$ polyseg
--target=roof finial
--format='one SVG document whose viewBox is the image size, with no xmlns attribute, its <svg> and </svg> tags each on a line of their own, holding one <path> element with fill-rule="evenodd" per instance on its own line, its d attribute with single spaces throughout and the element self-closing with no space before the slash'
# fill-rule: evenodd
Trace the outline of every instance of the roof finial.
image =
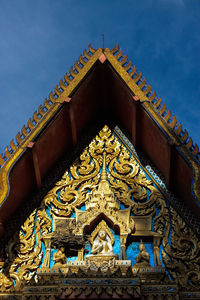
<svg viewBox="0 0 200 300">
<path fill-rule="evenodd" d="M 101 181 L 107 181 L 107 177 L 106 166 L 106 153 L 104 150 L 103 155 L 103 163 L 102 172 Z"/>
<path fill-rule="evenodd" d="M 102 34 L 102 48 L 104 51 L 104 34 Z"/>
</svg>

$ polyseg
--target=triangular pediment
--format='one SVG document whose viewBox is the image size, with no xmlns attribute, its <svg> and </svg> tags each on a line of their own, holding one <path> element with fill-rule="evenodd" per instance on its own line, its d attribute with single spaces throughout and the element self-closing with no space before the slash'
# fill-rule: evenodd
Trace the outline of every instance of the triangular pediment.
<svg viewBox="0 0 200 300">
<path fill-rule="evenodd" d="M 8 241 L 4 240 L 4 248 L 1 252 L 0 269 L 0 295 L 24 297 L 53 297 L 59 299 L 75 298 L 79 295 L 84 298 L 86 294 L 101 297 L 112 298 L 116 292 L 117 298 L 120 294 L 133 299 L 146 295 L 145 291 L 153 290 L 155 298 L 161 294 L 165 297 L 187 296 L 188 289 L 192 295 L 199 295 L 198 275 L 199 269 L 198 261 L 199 257 L 198 237 L 194 231 L 184 220 L 174 206 L 174 199 L 159 175 L 155 173 L 151 166 L 136 150 L 129 139 L 123 133 L 118 126 L 109 126 L 105 125 L 80 146 L 70 162 L 66 163 L 67 153 L 57 166 L 54 173 L 47 176 L 51 184 L 46 181 L 42 195 L 42 188 L 29 199 L 30 205 L 26 204 L 27 208 L 38 201 L 36 207 L 31 209 L 25 220 Z"/>
</svg>

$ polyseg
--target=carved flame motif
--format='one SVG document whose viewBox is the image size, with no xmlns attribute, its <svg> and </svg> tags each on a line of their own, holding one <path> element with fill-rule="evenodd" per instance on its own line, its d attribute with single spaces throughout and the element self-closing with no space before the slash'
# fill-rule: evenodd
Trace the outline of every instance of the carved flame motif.
<svg viewBox="0 0 200 300">
<path fill-rule="evenodd" d="M 0 259 L 0 292 L 10 292 L 19 290 L 24 280 L 28 281 L 36 275 L 36 271 L 43 263 L 44 254 L 42 236 L 52 232 L 52 216 L 69 217 L 79 208 L 86 203 L 90 193 L 98 187 L 101 180 L 101 175 L 103 164 L 103 156 L 106 154 L 107 176 L 112 192 L 119 203 L 123 203 L 126 207 L 130 207 L 132 214 L 136 216 L 153 215 L 153 230 L 163 236 L 161 240 L 162 254 L 162 259 L 167 271 L 173 279 L 177 279 L 179 286 L 191 288 L 199 286 L 200 282 L 199 276 L 200 268 L 200 243 L 195 235 L 172 207 L 168 205 L 161 194 L 153 181 L 148 179 L 138 161 L 127 149 L 114 133 L 113 133 L 106 125 L 84 150 L 79 159 L 77 159 L 71 167 L 48 193 L 43 200 L 39 208 L 34 211 L 25 222 L 19 233 L 16 233 L 6 246 L 6 257 Z"/>
</svg>

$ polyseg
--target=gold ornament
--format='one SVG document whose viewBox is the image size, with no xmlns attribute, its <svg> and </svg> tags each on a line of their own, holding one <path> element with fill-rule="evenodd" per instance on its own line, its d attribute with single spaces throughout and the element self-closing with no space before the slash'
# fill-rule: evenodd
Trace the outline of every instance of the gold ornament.
<svg viewBox="0 0 200 300">
<path fill-rule="evenodd" d="M 153 243 L 156 269 L 161 270 L 161 259 L 172 280 L 178 283 L 183 292 L 188 291 L 198 290 L 200 282 L 199 278 L 200 270 L 200 243 L 196 235 L 186 224 L 174 209 L 164 198 L 165 193 L 161 189 L 145 168 L 143 168 L 137 157 L 123 143 L 115 132 L 111 132 L 108 126 L 104 127 L 85 149 L 81 155 L 65 173 L 61 179 L 46 195 L 38 208 L 34 210 L 24 223 L 19 233 L 14 235 L 5 248 L 6 255 L 0 262 L 0 294 L 19 293 L 23 286 L 38 278 L 41 266 L 50 270 L 51 236 L 55 230 L 59 230 L 58 224 L 65 224 L 66 228 L 71 228 L 75 236 L 79 237 L 86 233 L 90 234 L 92 243 L 97 235 L 97 228 L 109 219 L 109 226 L 115 226 L 119 229 L 122 255 L 121 260 L 118 266 L 125 277 L 127 270 L 125 258 L 126 254 L 127 238 L 129 235 L 134 241 L 135 237 L 148 237 Z M 80 249 L 77 261 L 73 262 L 75 272 L 83 271 L 85 275 L 94 274 L 87 266 L 82 270 L 81 263 L 83 256 L 84 249 Z M 117 267 L 116 262 L 109 261 L 108 265 L 101 266 L 101 274 L 107 274 L 106 268 L 114 274 Z M 107 223 L 103 228 L 113 244 L 113 238 L 109 231 Z M 59 255 L 57 261 L 63 266 L 65 261 Z M 136 268 L 132 272 L 133 278 L 139 274 Z M 143 228 L 143 221 L 150 225 Z M 120 204 L 124 205 L 125 209 L 120 209 Z M 162 247 L 162 255 L 160 258 L 160 247 Z M 81 206 L 85 206 L 86 210 L 81 210 Z M 75 219 L 71 217 L 74 212 Z M 147 179 L 146 173 L 150 176 Z M 162 273 L 157 272 L 157 276 Z"/>
</svg>

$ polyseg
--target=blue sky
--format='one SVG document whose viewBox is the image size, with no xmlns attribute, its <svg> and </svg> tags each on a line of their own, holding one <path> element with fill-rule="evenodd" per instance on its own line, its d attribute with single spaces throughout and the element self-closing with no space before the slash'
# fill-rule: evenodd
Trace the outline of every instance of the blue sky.
<svg viewBox="0 0 200 300">
<path fill-rule="evenodd" d="M 28 120 L 33 113 L 49 94 L 90 42 L 96 48 L 102 45 L 101 34 L 105 33 L 105 47 L 113 48 L 118 43 L 155 91 L 157 95 L 162 97 L 167 106 L 176 116 L 178 120 L 197 144 L 200 145 L 200 22 L 199 14 L 200 10 L 200 0 L 147 0 L 143 1 L 129 0 L 103 0 L 99 1 L 81 0 L 0 0 L 0 121 L 0 154 L 4 151 L 5 146 L 9 144 L 11 140 Z"/>
</svg>

